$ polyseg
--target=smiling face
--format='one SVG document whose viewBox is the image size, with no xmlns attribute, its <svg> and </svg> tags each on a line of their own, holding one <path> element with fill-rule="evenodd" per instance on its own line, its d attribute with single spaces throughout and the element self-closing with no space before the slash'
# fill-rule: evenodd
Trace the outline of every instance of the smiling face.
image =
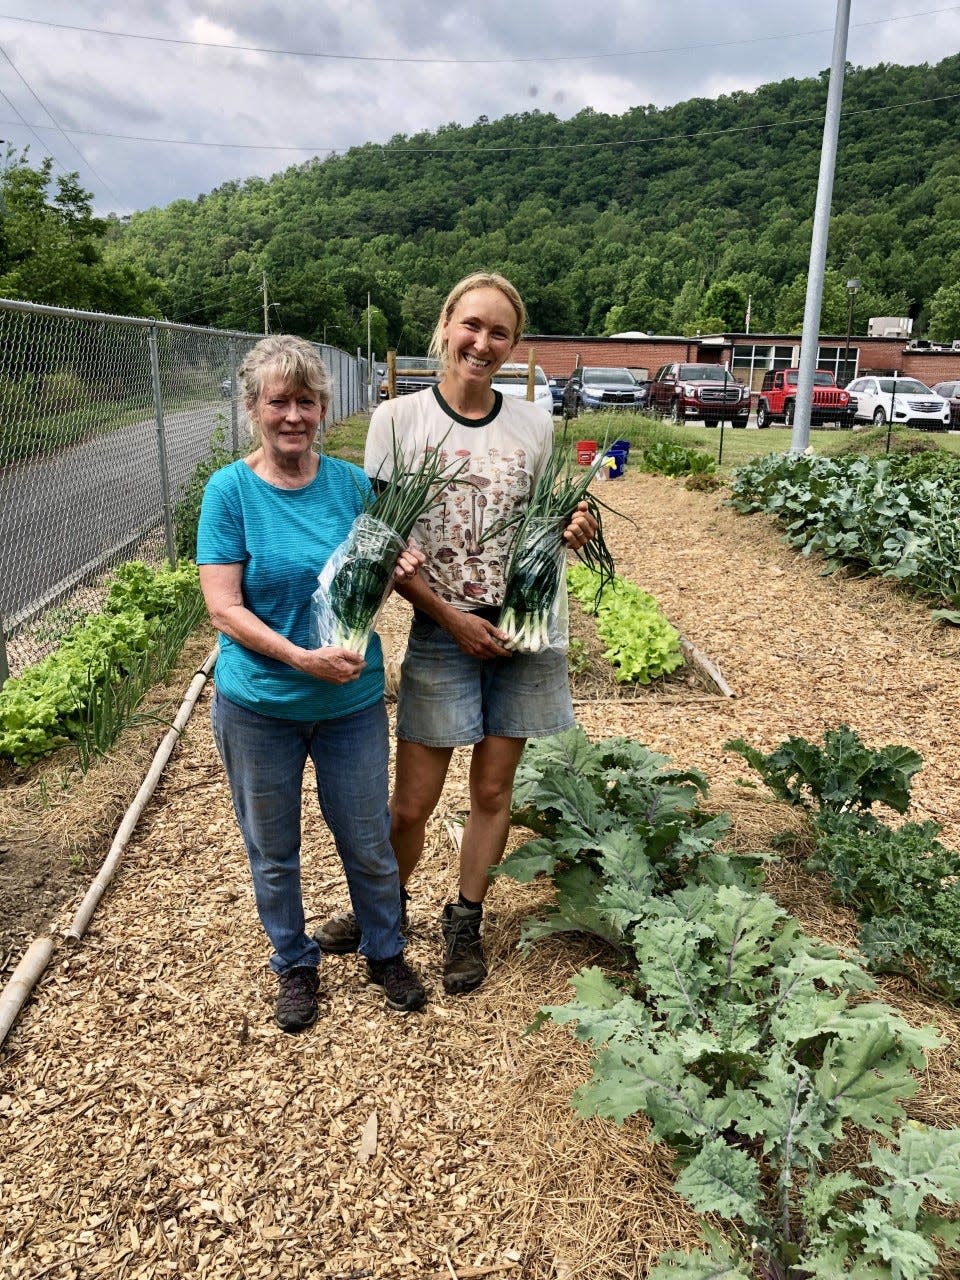
<svg viewBox="0 0 960 1280">
<path fill-rule="evenodd" d="M 511 353 L 517 341 L 517 315 L 509 299 L 498 288 L 487 286 L 469 290 L 460 297 L 442 328 L 442 335 L 446 349 L 446 373 L 470 385 L 489 384 L 493 376 Z"/>
<path fill-rule="evenodd" d="M 279 463 L 291 463 L 302 459 L 312 448 L 326 409 L 312 391 L 299 385 L 292 385 L 281 377 L 265 373 L 257 401 L 247 410 L 259 430 L 263 449 Z"/>
</svg>

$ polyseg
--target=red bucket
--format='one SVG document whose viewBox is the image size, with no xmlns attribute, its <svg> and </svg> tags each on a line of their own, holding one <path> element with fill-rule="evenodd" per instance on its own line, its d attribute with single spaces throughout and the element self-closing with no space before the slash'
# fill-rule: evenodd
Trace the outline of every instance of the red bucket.
<svg viewBox="0 0 960 1280">
<path fill-rule="evenodd" d="M 575 447 L 578 466 L 589 466 L 593 461 L 597 451 L 597 446 L 596 441 L 588 440 L 576 441 Z"/>
</svg>

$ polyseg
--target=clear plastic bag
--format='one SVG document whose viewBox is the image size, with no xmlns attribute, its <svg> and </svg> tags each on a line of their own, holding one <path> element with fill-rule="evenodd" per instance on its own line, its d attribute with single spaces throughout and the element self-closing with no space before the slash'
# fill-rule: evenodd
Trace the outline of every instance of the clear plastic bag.
<svg viewBox="0 0 960 1280">
<path fill-rule="evenodd" d="M 512 550 L 499 626 L 509 637 L 506 647 L 520 653 L 534 653 L 549 649 L 567 651 L 569 643 L 568 595 L 565 576 L 566 548 L 563 537 L 566 520 L 561 517 L 533 517 L 523 525 Z"/>
<path fill-rule="evenodd" d="M 402 538 L 389 526 L 366 514 L 357 516 L 347 537 L 334 551 L 318 577 L 318 585 L 311 599 L 311 645 L 315 647 L 340 646 L 363 656 L 383 605 L 390 591 L 397 559 L 406 546 Z"/>
</svg>

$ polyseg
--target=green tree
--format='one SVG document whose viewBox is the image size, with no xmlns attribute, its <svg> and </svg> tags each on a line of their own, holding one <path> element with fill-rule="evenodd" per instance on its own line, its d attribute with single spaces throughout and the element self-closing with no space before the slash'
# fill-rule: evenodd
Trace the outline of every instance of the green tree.
<svg viewBox="0 0 960 1280">
<path fill-rule="evenodd" d="M 747 298 L 740 286 L 729 280 L 717 280 L 707 289 L 698 318 L 703 332 L 739 332 L 744 328 Z M 718 327 L 712 322 L 717 319 L 721 320 Z"/>
<path fill-rule="evenodd" d="M 379 359 L 383 359 L 389 346 L 387 318 L 377 306 L 373 305 L 365 309 L 361 317 L 360 325 L 364 333 L 364 342 L 360 344 L 364 352 L 366 351 L 366 335 L 369 334 L 371 350 Z"/>
<path fill-rule="evenodd" d="M 927 332 L 932 340 L 939 342 L 951 341 L 960 336 L 960 282 L 941 285 L 931 299 Z"/>
<path fill-rule="evenodd" d="M 80 188 L 78 173 L 63 174 L 52 184 L 52 159 L 48 157 L 36 168 L 28 164 L 26 150 L 18 156 L 10 147 L 0 178 L 0 295 L 53 305 L 108 312 L 142 314 L 151 309 L 158 292 L 157 284 L 139 262 L 117 262 L 104 257 L 106 222 L 92 215 L 91 194 Z"/>
<path fill-rule="evenodd" d="M 419 355 L 425 354 L 445 296 L 436 287 L 413 285 L 406 290 L 401 303 L 401 313 L 403 325 L 402 333 L 397 339 L 397 349 L 404 354 Z"/>
</svg>

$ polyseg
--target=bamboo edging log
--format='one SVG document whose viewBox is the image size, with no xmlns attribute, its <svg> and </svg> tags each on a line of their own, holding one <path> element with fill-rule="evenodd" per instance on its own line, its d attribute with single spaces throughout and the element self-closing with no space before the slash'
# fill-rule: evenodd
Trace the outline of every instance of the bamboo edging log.
<svg viewBox="0 0 960 1280">
<path fill-rule="evenodd" d="M 0 1045 L 2 1045 L 20 1010 L 48 964 L 54 949 L 54 940 L 52 936 L 42 935 L 35 938 L 20 961 L 0 997 Z"/>
<path fill-rule="evenodd" d="M 681 635 L 680 642 L 681 651 L 686 661 L 696 668 L 711 686 L 725 697 L 733 698 L 737 695 L 724 678 L 715 664 L 706 657 L 693 643 Z"/>
<path fill-rule="evenodd" d="M 159 781 L 163 770 L 193 710 L 197 700 L 216 662 L 217 652 L 216 646 L 195 674 L 171 728 L 159 746 L 146 776 L 119 827 L 108 855 L 86 894 L 65 936 L 69 941 L 79 941 L 119 864 L 124 849 Z M 0 996 L 0 1046 L 2 1046 L 21 1009 L 49 963 L 54 950 L 53 936 L 43 935 L 35 939 L 21 960 Z"/>
</svg>

